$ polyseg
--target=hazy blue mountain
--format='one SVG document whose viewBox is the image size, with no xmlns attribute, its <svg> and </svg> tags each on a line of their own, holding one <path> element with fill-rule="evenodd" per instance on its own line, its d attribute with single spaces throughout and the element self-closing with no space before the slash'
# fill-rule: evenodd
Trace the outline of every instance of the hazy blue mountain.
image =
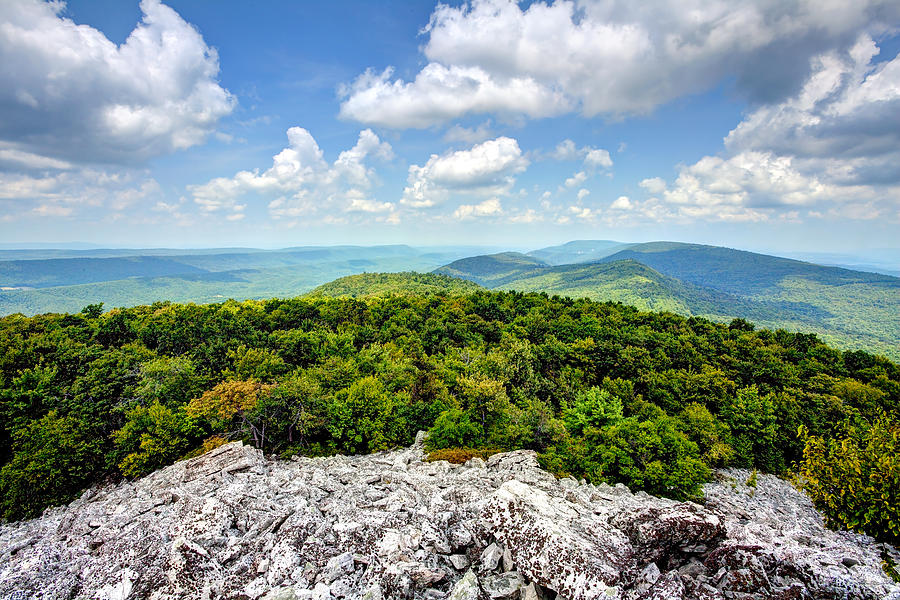
<svg viewBox="0 0 900 600">
<path fill-rule="evenodd" d="M 826 285 L 843 285 L 861 283 L 886 285 L 890 287 L 900 286 L 900 279 L 891 276 L 826 266 L 785 258 L 721 247 L 671 242 L 652 242 L 632 246 L 601 259 L 604 263 L 631 258 L 647 265 L 662 273 L 693 284 L 707 286 L 741 296 L 753 296 L 772 291 L 787 277 L 802 277 Z"/>
<path fill-rule="evenodd" d="M 194 254 L 166 258 L 150 257 L 98 259 L 56 259 L 25 261 L 0 261 L 0 270 L 16 276 L 1 280 L 27 284 L 38 289 L 0 290 L 0 315 L 21 312 L 28 315 L 47 312 L 77 312 L 86 305 L 101 302 L 108 307 L 139 305 L 168 300 L 175 302 L 215 302 L 230 298 L 240 299 L 297 296 L 336 278 L 368 271 L 428 271 L 460 257 L 468 248 L 440 250 L 390 247 L 328 247 L 242 253 Z M 103 266 L 90 273 L 83 270 L 84 260 Z M 22 270 L 15 267 L 25 262 L 29 279 L 24 279 Z M 21 287 L 3 283 L 1 287 Z"/>
<path fill-rule="evenodd" d="M 188 275 L 198 275 L 206 270 L 173 259 L 150 256 L 99 258 L 76 258 L 0 261 L 0 288 L 32 287 L 36 288 L 72 285 L 137 277 L 154 277 Z"/>
<path fill-rule="evenodd" d="M 570 264 L 595 261 L 634 245 L 610 240 L 577 240 L 560 245 L 543 248 L 526 253 L 551 265 Z"/>
</svg>

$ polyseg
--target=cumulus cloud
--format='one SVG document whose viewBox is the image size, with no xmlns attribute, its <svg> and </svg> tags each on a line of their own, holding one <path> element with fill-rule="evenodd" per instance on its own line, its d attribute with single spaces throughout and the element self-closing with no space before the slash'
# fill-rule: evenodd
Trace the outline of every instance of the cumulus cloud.
<svg viewBox="0 0 900 600">
<path fill-rule="evenodd" d="M 142 19 L 121 46 L 113 43 L 103 33 L 87 25 L 78 25 L 63 16 L 65 3 L 36 0 L 0 1 L 0 111 L 4 117 L 0 122 L 1 162 L 18 161 L 23 168 L 65 168 L 69 163 L 112 162 L 133 162 L 202 143 L 215 129 L 218 120 L 232 111 L 236 101 L 216 80 L 219 68 L 216 50 L 207 45 L 198 31 L 158 0 L 141 0 Z"/>
<path fill-rule="evenodd" d="M 639 182 L 639 186 L 645 189 L 651 194 L 660 194 L 666 189 L 667 185 L 664 179 L 657 177 L 645 179 Z"/>
<path fill-rule="evenodd" d="M 392 211 L 391 203 L 380 203 L 366 196 L 374 184 L 374 170 L 365 163 L 370 157 L 389 161 L 393 156 L 391 146 L 368 129 L 361 132 L 354 147 L 341 153 L 335 161 L 329 164 L 313 136 L 305 128 L 293 127 L 287 130 L 289 145 L 273 157 L 273 165 L 267 170 L 240 171 L 232 177 L 219 177 L 201 185 L 188 186 L 194 201 L 205 213 L 241 214 L 245 206 L 240 200 L 267 201 L 270 214 L 275 217 L 296 217 L 314 214 L 325 208 L 327 212 L 379 213 Z"/>
<path fill-rule="evenodd" d="M 627 196 L 620 196 L 610 205 L 610 209 L 615 210 L 628 210 L 632 208 L 632 204 L 630 200 Z"/>
<path fill-rule="evenodd" d="M 457 207 L 453 214 L 454 219 L 465 220 L 481 217 L 492 217 L 500 215 L 503 213 L 501 202 L 498 198 L 491 198 L 478 204 L 464 204 Z"/>
<path fill-rule="evenodd" d="M 694 164 L 683 167 L 671 188 L 658 178 L 644 180 L 640 185 L 653 194 L 658 194 L 680 214 L 694 218 L 729 220 L 763 220 L 777 215 L 795 220 L 805 215 L 832 215 L 850 218 L 900 217 L 900 124 L 900 57 L 875 63 L 878 48 L 869 36 L 863 36 L 846 52 L 827 52 L 813 59 L 813 71 L 797 94 L 781 102 L 753 110 L 725 139 L 725 157 L 706 156 Z"/>
<path fill-rule="evenodd" d="M 517 141 L 508 137 L 500 137 L 476 145 L 469 149 L 431 156 L 424 166 L 411 165 L 401 203 L 414 208 L 424 208 L 443 204 L 451 195 L 462 194 L 489 196 L 502 196 L 508 194 L 515 182 L 515 176 L 527 169 L 529 162 L 523 155 Z"/>
<path fill-rule="evenodd" d="M 650 4 L 621 0 L 534 2 L 527 5 L 510 0 L 474 0 L 457 7 L 439 3 L 423 33 L 429 36 L 423 51 L 429 62 L 410 82 L 394 78 L 390 68 L 378 73 L 367 71 L 342 90 L 342 116 L 368 123 L 398 128 L 424 128 L 471 113 L 517 114 L 538 119 L 578 109 L 584 116 L 641 114 L 682 95 L 706 91 L 727 76 L 734 78 L 737 89 L 753 102 L 776 102 L 792 94 L 810 71 L 810 58 L 828 50 L 849 48 L 860 31 L 883 32 L 900 17 L 900 5 L 890 0 L 820 3 L 807 0 L 756 0 L 739 4 L 705 0 L 666 0 Z"/>
<path fill-rule="evenodd" d="M 579 171 L 574 174 L 570 177 L 566 179 L 564 183 L 565 187 L 570 188 L 575 187 L 585 182 L 587 178 L 587 174 L 583 171 Z"/>
<path fill-rule="evenodd" d="M 486 71 L 478 67 L 445 66 L 433 63 L 425 67 L 411 83 L 392 78 L 393 71 L 389 68 L 380 73 L 368 71 L 361 75 L 351 84 L 340 89 L 339 94 L 343 99 L 339 113 L 341 117 L 368 124 L 396 128 L 425 128 L 448 121 L 467 113 L 493 113 L 510 116 L 523 114 L 533 117 L 547 117 L 562 114 L 570 110 L 570 102 L 562 93 L 549 89 L 526 77 L 495 79 Z"/>
<path fill-rule="evenodd" d="M 80 169 L 49 174 L 33 175 L 25 173 L 0 172 L 0 211 L 8 222 L 33 217 L 71 217 L 82 216 L 99 220 L 127 216 L 131 209 L 161 201 L 162 191 L 157 181 L 142 174 L 130 171 L 111 172 L 94 169 Z"/>
<path fill-rule="evenodd" d="M 613 164 L 609 152 L 603 149 L 588 149 L 584 159 L 585 164 L 597 168 L 610 168 Z"/>
<path fill-rule="evenodd" d="M 491 128 L 491 122 L 487 121 L 473 128 L 468 128 L 456 125 L 448 129 L 444 136 L 445 141 L 452 142 L 464 142 L 470 144 L 478 143 L 494 136 L 495 135 Z"/>
<path fill-rule="evenodd" d="M 604 169 L 611 168 L 613 164 L 610 154 L 607 150 L 588 146 L 577 148 L 575 143 L 569 139 L 565 139 L 557 145 L 553 152 L 549 153 L 550 158 L 562 161 L 570 161 L 583 159 L 585 166 L 592 169 Z"/>
<path fill-rule="evenodd" d="M 831 52 L 815 58 L 813 74 L 797 95 L 780 104 L 762 107 L 752 113 L 726 136 L 725 146 L 733 152 L 760 150 L 806 158 L 851 159 L 858 158 L 877 159 L 890 155 L 889 165 L 880 164 L 890 169 L 884 175 L 900 178 L 896 158 L 900 143 L 900 73 L 900 57 L 878 63 L 872 61 L 880 52 L 871 37 L 863 36 L 848 53 Z"/>
</svg>

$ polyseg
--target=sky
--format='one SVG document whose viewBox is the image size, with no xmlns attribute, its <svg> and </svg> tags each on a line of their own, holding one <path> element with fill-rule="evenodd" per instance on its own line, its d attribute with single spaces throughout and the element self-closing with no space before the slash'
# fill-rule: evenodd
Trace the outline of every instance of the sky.
<svg viewBox="0 0 900 600">
<path fill-rule="evenodd" d="M 414 1 L 254 2 L 190 0 L 0 0 L 0 243 L 75 242 L 131 247 L 278 246 L 355 243 L 469 244 L 532 248 L 578 239 L 676 240 L 772 251 L 861 251 L 900 247 L 900 3 L 895 0 L 662 0 L 643 2 L 628 0 L 420 2 Z"/>
</svg>

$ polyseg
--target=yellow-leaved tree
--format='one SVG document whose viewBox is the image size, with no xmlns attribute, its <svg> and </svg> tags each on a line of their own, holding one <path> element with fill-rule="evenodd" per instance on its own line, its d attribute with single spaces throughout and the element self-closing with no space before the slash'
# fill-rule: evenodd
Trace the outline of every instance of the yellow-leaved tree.
<svg viewBox="0 0 900 600">
<path fill-rule="evenodd" d="M 220 383 L 189 403 L 186 409 L 187 414 L 192 418 L 207 424 L 212 433 L 230 436 L 242 435 L 250 437 L 257 448 L 264 448 L 266 440 L 267 419 L 259 419 L 258 409 L 261 402 L 270 396 L 274 386 L 251 379 L 247 380 L 228 380 Z"/>
</svg>

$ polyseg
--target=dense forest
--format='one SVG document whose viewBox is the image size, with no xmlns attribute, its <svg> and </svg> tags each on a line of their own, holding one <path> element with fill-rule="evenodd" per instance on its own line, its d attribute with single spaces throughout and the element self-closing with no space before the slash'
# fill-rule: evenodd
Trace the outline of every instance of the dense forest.
<svg viewBox="0 0 900 600">
<path fill-rule="evenodd" d="M 0 319 L 0 509 L 7 520 L 36 516 L 45 507 L 70 501 L 88 486 L 111 479 L 138 476 L 231 439 L 243 439 L 268 453 L 282 456 L 372 452 L 410 443 L 418 430 L 430 430 L 429 447 L 436 457 L 458 458 L 517 448 L 535 449 L 548 470 L 594 481 L 617 482 L 672 498 L 695 498 L 716 467 L 740 466 L 798 478 L 834 525 L 861 530 L 886 540 L 900 540 L 900 367 L 879 355 L 835 350 L 809 334 L 762 330 L 739 318 L 724 326 L 702 318 L 639 311 L 625 305 L 518 292 L 388 294 L 394 282 L 385 280 L 382 295 L 367 296 L 347 282 L 333 292 L 361 298 L 306 297 L 200 305 L 162 303 L 104 312 L 101 305 L 89 305 L 79 314 L 12 315 Z M 416 280 L 416 290 L 430 289 L 430 281 Z"/>
</svg>

